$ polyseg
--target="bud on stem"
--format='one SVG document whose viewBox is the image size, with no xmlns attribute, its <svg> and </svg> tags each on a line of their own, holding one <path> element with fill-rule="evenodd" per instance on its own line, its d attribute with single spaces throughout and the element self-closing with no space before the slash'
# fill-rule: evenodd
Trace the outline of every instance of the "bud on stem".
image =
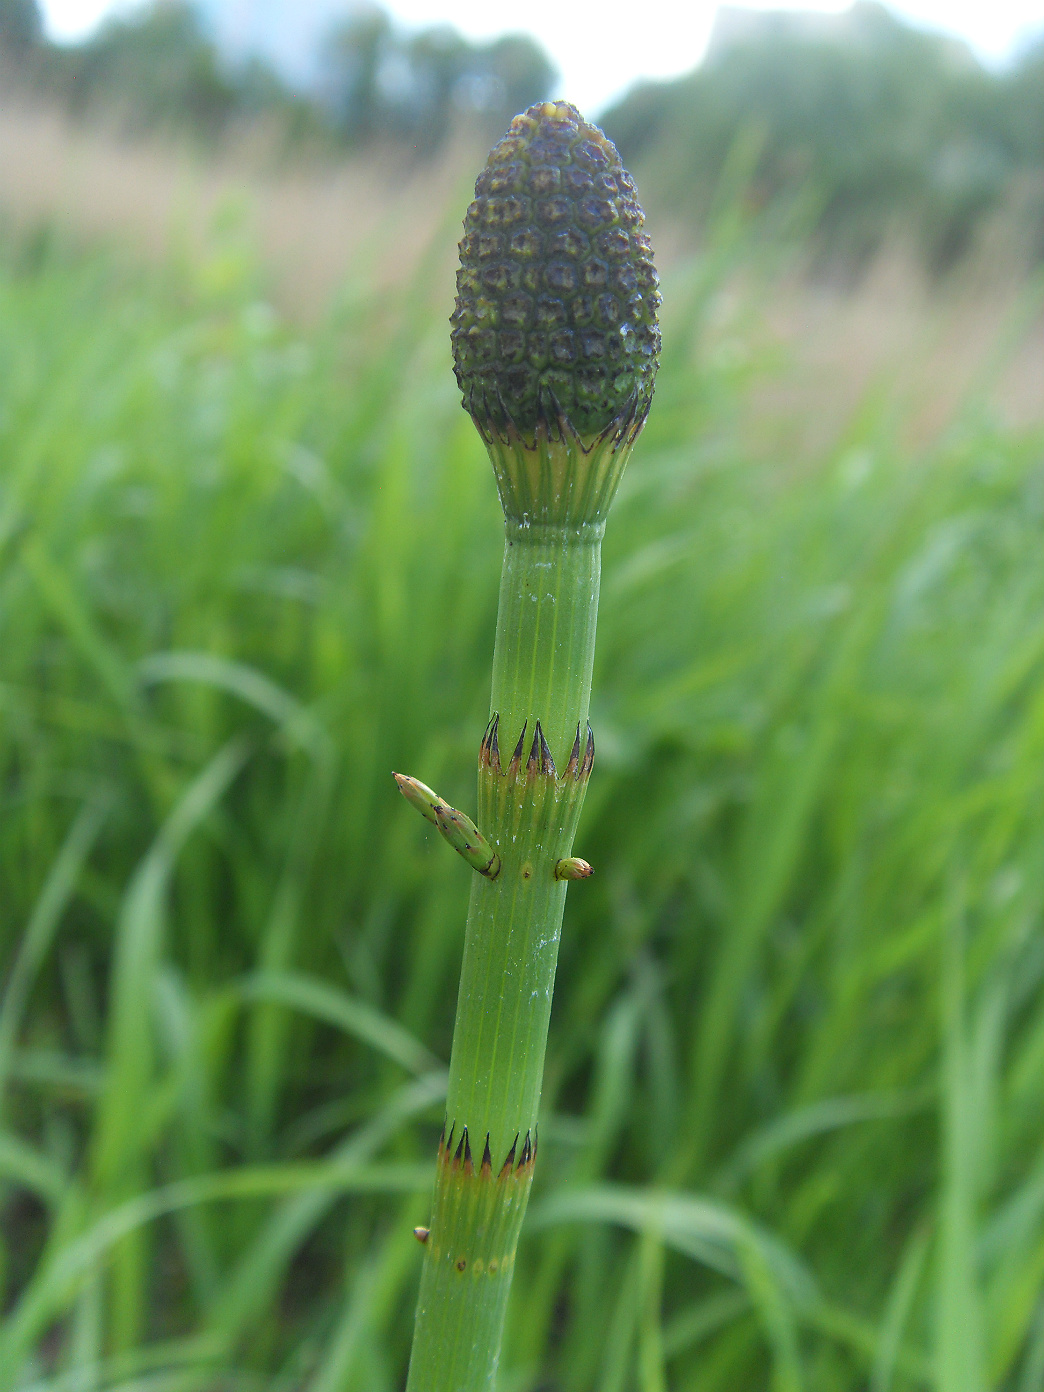
<svg viewBox="0 0 1044 1392">
<path fill-rule="evenodd" d="M 568 857 L 559 861 L 555 868 L 555 878 L 561 880 L 576 880 L 589 878 L 593 873 L 593 867 L 585 860 L 575 857 Z"/>
</svg>

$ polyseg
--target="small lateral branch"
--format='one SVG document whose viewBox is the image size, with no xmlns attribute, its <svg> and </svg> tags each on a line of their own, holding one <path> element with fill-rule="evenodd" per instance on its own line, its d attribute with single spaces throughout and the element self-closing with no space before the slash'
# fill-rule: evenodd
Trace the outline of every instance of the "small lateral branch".
<svg viewBox="0 0 1044 1392">
<path fill-rule="evenodd" d="M 406 800 L 414 807 L 433 825 L 438 826 L 437 807 L 443 800 L 431 789 L 415 778 L 395 772 L 393 775 L 400 791 Z"/>
<path fill-rule="evenodd" d="M 473 821 L 463 813 L 443 803 L 437 809 L 437 825 L 443 836 L 472 868 L 491 880 L 496 878 L 501 868 L 500 857 L 479 830 Z"/>
<path fill-rule="evenodd" d="M 500 857 L 472 820 L 465 813 L 453 808 L 428 787 L 418 780 L 403 774 L 393 773 L 401 794 L 429 821 L 435 825 L 446 840 L 474 870 L 492 880 L 496 878 L 501 868 Z"/>
</svg>

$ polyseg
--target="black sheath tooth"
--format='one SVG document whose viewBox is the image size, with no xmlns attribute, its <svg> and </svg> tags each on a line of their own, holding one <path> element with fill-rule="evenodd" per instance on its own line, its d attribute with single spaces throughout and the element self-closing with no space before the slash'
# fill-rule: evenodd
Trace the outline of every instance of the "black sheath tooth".
<svg viewBox="0 0 1044 1392">
<path fill-rule="evenodd" d="M 501 773 L 498 738 L 499 714 L 494 712 L 488 723 L 481 743 L 479 759 L 480 767 L 488 767 L 495 773 Z"/>
<path fill-rule="evenodd" d="M 557 773 L 552 756 L 539 722 L 537 722 L 537 731 L 539 735 L 540 747 L 541 772 L 546 776 L 556 778 Z"/>
<path fill-rule="evenodd" d="M 532 1157 L 532 1150 L 530 1132 L 527 1133 L 517 1165 L 517 1169 L 521 1170 L 528 1165 Z"/>
<path fill-rule="evenodd" d="M 526 766 L 527 774 L 534 775 L 541 770 L 541 745 L 543 738 L 539 720 L 536 720 L 534 734 Z"/>
<path fill-rule="evenodd" d="M 520 1135 L 517 1132 L 500 1172 L 502 1176 L 511 1172 L 514 1164 L 516 1149 Z"/>
<path fill-rule="evenodd" d="M 498 774 L 502 772 L 501 768 L 498 738 L 499 714 L 495 713 L 492 719 L 488 737 L 487 752 L 488 762 L 491 769 Z"/>
<path fill-rule="evenodd" d="M 587 740 L 583 758 L 580 768 L 579 777 L 583 778 L 589 776 L 593 766 L 595 749 L 593 732 L 590 724 L 588 721 L 587 730 Z"/>
<path fill-rule="evenodd" d="M 481 1165 L 481 1169 L 484 1174 L 490 1174 L 492 1167 L 492 1158 L 490 1148 L 490 1139 L 489 1134 L 487 1131 Z"/>
<path fill-rule="evenodd" d="M 464 1168 L 467 1173 L 473 1173 L 473 1163 L 471 1150 L 466 1128 L 465 1127 L 464 1138 L 464 1156 L 463 1158 Z"/>
<path fill-rule="evenodd" d="M 521 763 L 527 726 L 528 721 L 525 721 L 523 727 L 509 764 L 509 772 L 513 775 L 517 773 Z"/>
<path fill-rule="evenodd" d="M 443 1141 L 440 1148 L 442 1153 L 449 1154 L 452 1148 L 453 1135 L 455 1127 L 455 1123 L 450 1125 L 448 1136 L 445 1131 L 445 1126 L 443 1129 Z"/>
<path fill-rule="evenodd" d="M 467 1127 L 465 1126 L 462 1131 L 460 1139 L 456 1150 L 454 1154 L 454 1164 L 459 1164 L 464 1156 L 465 1149 L 468 1145 L 468 1138 Z"/>
<path fill-rule="evenodd" d="M 488 765 L 489 761 L 489 742 L 494 716 L 487 723 L 480 745 L 479 760 L 480 766 Z"/>
<path fill-rule="evenodd" d="M 567 766 L 566 774 L 576 779 L 578 774 L 581 746 L 581 731 L 580 722 L 578 721 L 575 739 Z"/>
</svg>

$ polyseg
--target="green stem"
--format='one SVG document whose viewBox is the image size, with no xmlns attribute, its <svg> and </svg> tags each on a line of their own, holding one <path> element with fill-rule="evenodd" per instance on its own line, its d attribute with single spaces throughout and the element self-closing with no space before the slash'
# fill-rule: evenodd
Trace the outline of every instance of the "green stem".
<svg viewBox="0 0 1044 1392">
<path fill-rule="evenodd" d="M 531 738 L 538 719 L 558 769 L 565 769 L 578 721 L 585 732 L 588 720 L 600 575 L 600 553 L 605 524 L 603 520 L 572 526 L 534 525 L 507 521 L 493 669 L 492 710 L 500 715 L 500 737 L 510 753 L 525 723 Z"/>
<path fill-rule="evenodd" d="M 538 103 L 516 118 L 487 161 L 465 218 L 451 340 L 462 399 L 487 447 L 507 522 L 492 688 L 492 714 L 479 754 L 478 825 L 416 780 L 396 774 L 402 792 L 478 873 L 472 887 L 450 1069 L 446 1125 L 439 1151 L 431 1227 L 419 1233 L 426 1247 L 407 1392 L 477 1392 L 494 1387 L 511 1277 L 537 1149 L 537 1115 L 567 881 L 591 875 L 590 865 L 569 855 L 595 750 L 588 720 L 604 522 L 625 465 L 650 406 L 659 350 L 657 279 L 634 188 L 614 146 L 567 102 Z"/>
<path fill-rule="evenodd" d="M 501 860 L 495 879 L 476 875 L 472 886 L 450 1070 L 446 1128 L 440 1148 L 430 1234 L 427 1239 L 408 1392 L 476 1392 L 494 1385 L 515 1252 L 532 1176 L 545 1048 L 567 883 L 554 874 L 559 861 L 569 856 L 593 755 L 587 726 L 596 624 L 602 519 L 577 525 L 532 525 L 508 519 L 493 674 L 493 712 L 479 760 L 479 825 Z"/>
</svg>

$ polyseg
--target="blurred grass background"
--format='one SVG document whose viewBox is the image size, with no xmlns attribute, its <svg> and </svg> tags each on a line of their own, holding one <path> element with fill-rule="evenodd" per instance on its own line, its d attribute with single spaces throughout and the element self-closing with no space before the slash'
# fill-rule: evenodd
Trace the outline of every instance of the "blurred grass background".
<svg viewBox="0 0 1044 1392">
<path fill-rule="evenodd" d="M 280 164 L 119 139 L 26 101 L 3 117 L 111 170 L 152 170 L 150 189 L 191 188 L 140 216 L 22 177 L 0 158 L 7 219 L 0 260 L 0 1389 L 39 1392 L 391 1391 L 404 1379 L 420 1260 L 410 1228 L 425 1220 L 462 941 L 468 872 L 399 800 L 389 770 L 405 767 L 469 810 L 488 695 L 500 547 L 499 508 L 486 458 L 452 384 L 447 331 L 455 237 L 476 155 L 455 148 L 392 195 L 380 159 Z M 1044 1387 L 1044 434 L 1040 269 L 997 222 L 944 273 L 887 235 L 868 264 L 839 273 L 802 198 L 757 199 L 741 141 L 697 230 L 663 206 L 664 356 L 654 409 L 615 506 L 607 541 L 593 716 L 600 751 L 577 845 L 598 873 L 570 894 L 550 1042 L 537 1184 L 521 1251 L 502 1383 L 507 1391 L 1038 1392 Z"/>
</svg>

